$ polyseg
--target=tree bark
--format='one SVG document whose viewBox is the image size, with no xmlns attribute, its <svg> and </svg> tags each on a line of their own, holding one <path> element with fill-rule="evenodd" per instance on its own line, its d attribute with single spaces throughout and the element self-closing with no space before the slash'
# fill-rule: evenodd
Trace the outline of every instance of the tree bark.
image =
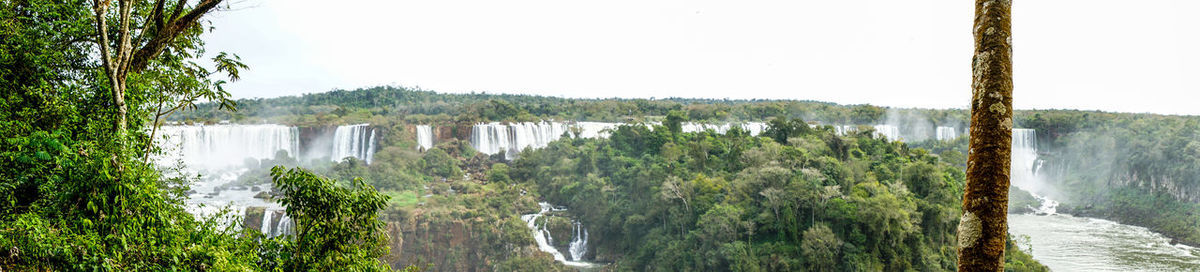
<svg viewBox="0 0 1200 272">
<path fill-rule="evenodd" d="M 1012 103 L 1011 0 L 977 0 L 973 31 L 975 46 L 972 68 L 973 73 L 970 136 L 966 184 L 963 201 L 963 213 L 958 229 L 958 271 L 1003 271 L 1007 226 L 1007 214 L 1008 190 L 1010 183 L 1010 164 L 1012 129 Z"/>
</svg>

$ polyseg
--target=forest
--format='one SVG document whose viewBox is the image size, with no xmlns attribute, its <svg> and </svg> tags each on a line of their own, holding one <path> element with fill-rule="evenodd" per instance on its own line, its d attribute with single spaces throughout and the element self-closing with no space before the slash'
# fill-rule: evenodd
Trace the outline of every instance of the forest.
<svg viewBox="0 0 1200 272">
<path fill-rule="evenodd" d="M 573 98 L 487 93 L 444 93 L 403 86 L 381 86 L 271 98 L 237 99 L 223 88 L 251 68 L 235 54 L 207 52 L 201 36 L 212 31 L 205 14 L 223 8 L 221 1 L 0 1 L 0 234 L 0 271 L 387 271 L 568 271 L 580 269 L 541 247 L 570 248 L 572 261 L 586 261 L 587 269 L 609 271 L 955 271 L 970 139 L 929 135 L 941 126 L 960 130 L 969 126 L 969 110 L 896 108 L 799 100 Z M 1068 110 L 1017 110 L 1011 126 L 1036 130 L 1038 169 L 1045 186 L 1029 193 L 1013 187 L 1010 211 L 1022 214 L 1041 195 L 1061 201 L 1061 213 L 1107 219 L 1163 233 L 1175 243 L 1200 247 L 1200 169 L 1200 117 Z M 196 189 L 217 174 L 163 161 L 175 151 L 163 143 L 179 127 L 233 127 L 271 124 L 303 143 L 353 124 L 369 134 L 354 156 L 306 156 L 298 150 L 270 150 L 270 157 L 225 158 L 241 172 L 210 194 Z M 602 137 L 585 137 L 578 127 L 542 137 L 553 141 L 493 153 L 477 150 L 475 129 L 482 125 L 606 122 Z M 214 214 L 197 214 L 194 199 L 253 189 L 253 198 L 279 206 L 283 214 L 273 221 L 269 211 L 217 206 Z M 1005 271 L 1049 271 L 1031 256 L 1028 242 L 1016 237 L 1006 242 Z M 684 127 L 761 122 L 762 132 L 742 127 L 688 129 Z M 432 146 L 423 146 L 418 126 L 429 126 Z M 266 231 L 285 216 L 294 228 Z M 880 126 L 894 128 L 904 139 L 886 137 Z"/>
</svg>

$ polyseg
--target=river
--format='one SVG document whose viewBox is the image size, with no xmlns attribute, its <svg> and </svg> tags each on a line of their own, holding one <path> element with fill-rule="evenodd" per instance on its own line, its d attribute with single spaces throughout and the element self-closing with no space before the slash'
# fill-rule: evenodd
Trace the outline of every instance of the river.
<svg viewBox="0 0 1200 272">
<path fill-rule="evenodd" d="M 1023 234 L 1029 237 L 1029 244 L 1020 246 L 1026 248 L 1031 245 L 1033 258 L 1048 266 L 1054 271 L 1200 271 L 1200 249 L 1182 245 L 1171 245 L 1170 239 L 1141 227 L 1126 225 L 1107 220 L 1058 214 L 1050 215 L 1026 215 L 1009 215 L 1009 230 L 1016 240 Z"/>
</svg>

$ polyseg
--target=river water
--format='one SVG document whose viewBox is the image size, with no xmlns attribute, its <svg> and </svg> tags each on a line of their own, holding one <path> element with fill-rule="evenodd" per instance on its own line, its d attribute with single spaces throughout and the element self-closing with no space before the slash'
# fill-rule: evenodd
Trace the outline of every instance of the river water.
<svg viewBox="0 0 1200 272">
<path fill-rule="evenodd" d="M 1200 249 L 1194 248 L 1184 245 L 1172 245 L 1169 239 L 1145 228 L 1121 224 L 1106 220 L 1057 214 L 1052 215 L 1009 215 L 1009 232 L 1018 240 L 1020 235 L 1028 235 L 1030 244 L 1020 246 L 1026 249 L 1031 245 L 1033 258 L 1048 266 L 1054 271 L 1200 271 Z"/>
</svg>

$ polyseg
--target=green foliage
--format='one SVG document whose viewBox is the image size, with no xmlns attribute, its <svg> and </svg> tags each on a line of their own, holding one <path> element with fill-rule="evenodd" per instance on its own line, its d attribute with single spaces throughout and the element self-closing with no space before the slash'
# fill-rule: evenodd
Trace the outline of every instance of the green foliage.
<svg viewBox="0 0 1200 272">
<path fill-rule="evenodd" d="M 296 229 L 294 238 L 283 241 L 279 254 L 281 268 L 288 271 L 324 271 L 348 269 L 355 271 L 377 271 L 388 270 L 388 266 L 378 261 L 379 257 L 387 253 L 387 237 L 383 231 L 384 223 L 378 219 L 378 214 L 386 205 L 389 198 L 357 178 L 349 185 L 338 185 L 336 181 L 323 178 L 299 168 L 291 169 L 276 167 L 271 172 L 274 183 L 283 194 L 278 201 L 286 207 L 286 213 L 295 221 Z"/>
<path fill-rule="evenodd" d="M 492 182 L 509 183 L 512 181 L 509 175 L 509 168 L 507 164 L 501 163 L 496 163 L 491 166 L 487 173 L 488 181 Z"/>
<path fill-rule="evenodd" d="M 809 260 L 807 268 L 810 271 L 830 271 L 835 269 L 837 257 L 842 246 L 842 241 L 826 226 L 822 224 L 818 224 L 805 231 L 803 235 L 804 239 L 800 246 L 802 254 L 805 259 Z"/>
<path fill-rule="evenodd" d="M 307 126 L 323 125 L 342 122 L 360 122 L 363 116 L 403 116 L 406 122 L 414 124 L 445 123 L 467 123 L 497 121 L 538 121 L 551 119 L 564 120 L 620 122 L 648 122 L 663 121 L 673 111 L 679 112 L 673 117 L 695 122 L 760 121 L 779 116 L 805 119 L 837 124 L 875 124 L 883 121 L 886 112 L 884 108 L 867 105 L 841 106 L 833 103 L 810 101 L 701 99 L 672 98 L 651 100 L 643 99 L 572 99 L 542 96 L 474 93 L 468 94 L 441 94 L 417 88 L 380 86 L 353 90 L 342 90 L 268 99 L 242 99 L 236 101 L 238 113 L 220 112 L 218 104 L 199 104 L 197 111 L 176 113 L 168 120 L 185 122 L 214 123 L 221 120 L 237 120 L 241 122 L 268 122 Z"/>
<path fill-rule="evenodd" d="M 463 172 L 460 166 L 461 162 L 452 157 L 440 148 L 434 148 L 425 153 L 421 160 L 425 174 L 445 178 L 452 178 L 461 176 Z"/>
<path fill-rule="evenodd" d="M 828 130 L 814 130 L 800 120 L 779 118 L 762 138 L 736 133 L 716 135 L 705 132 L 663 135 L 639 125 L 621 126 L 607 139 L 558 141 L 545 148 L 527 153 L 512 163 L 508 173 L 514 181 L 536 187 L 538 193 L 552 203 L 567 205 L 599 240 L 592 240 L 598 259 L 612 261 L 616 270 L 769 270 L 888 270 L 953 270 L 955 257 L 954 245 L 963 177 L 961 169 L 939 161 L 927 152 L 860 134 L 839 137 Z"/>
<path fill-rule="evenodd" d="M 242 215 L 224 213 L 200 219 L 184 210 L 183 200 L 190 178 L 161 173 L 159 167 L 143 160 L 156 151 L 150 138 L 156 118 L 193 107 L 197 100 L 216 100 L 213 109 L 232 109 L 234 104 L 220 87 L 225 81 L 209 78 L 220 72 L 234 81 L 246 67 L 235 55 L 222 53 L 215 56 L 216 68 L 209 69 L 192 63 L 205 52 L 199 36 L 208 31 L 203 21 L 183 29 L 183 33 L 166 43 L 164 52 L 149 60 L 148 66 L 128 74 L 129 131 L 114 131 L 117 118 L 112 95 L 97 53 L 93 9 L 91 1 L 0 1 L 0 172 L 0 260 L 0 271 L 244 271 L 271 270 L 305 260 L 279 254 L 296 250 L 291 246 L 319 241 L 351 241 L 351 245 L 327 243 L 338 247 L 305 249 L 330 256 L 326 263 L 371 264 L 383 249 L 362 239 L 348 239 L 337 226 L 351 222 L 320 222 L 315 229 L 335 229 L 334 233 L 312 230 L 301 241 L 288 238 L 262 239 L 258 231 L 240 231 L 234 223 Z M 136 25 L 152 11 L 152 2 L 135 0 L 131 11 Z M 296 197 L 287 204 L 295 209 L 329 204 L 334 200 Z M 165 9 L 188 13 L 185 2 L 169 2 Z M 354 194 L 361 202 L 374 203 L 377 211 L 382 202 L 361 194 Z M 117 17 L 115 11 L 103 16 Z M 180 169 L 167 169 L 168 174 Z"/>
</svg>

